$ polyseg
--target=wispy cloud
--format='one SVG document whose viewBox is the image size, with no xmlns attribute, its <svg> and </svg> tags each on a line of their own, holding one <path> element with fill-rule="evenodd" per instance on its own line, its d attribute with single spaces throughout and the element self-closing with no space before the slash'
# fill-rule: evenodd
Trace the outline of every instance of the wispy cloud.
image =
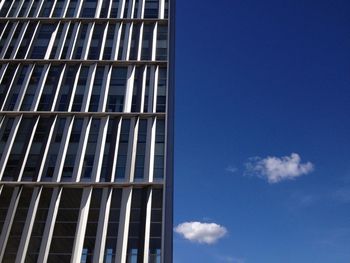
<svg viewBox="0 0 350 263">
<path fill-rule="evenodd" d="M 245 263 L 245 260 L 244 259 L 230 256 L 226 256 L 220 255 L 221 256 L 217 256 L 218 261 L 230 263 Z"/>
<path fill-rule="evenodd" d="M 224 237 L 227 233 L 227 229 L 219 224 L 213 223 L 203 223 L 195 221 L 193 222 L 186 222 L 182 223 L 175 227 L 175 232 L 183 236 L 184 238 L 193 242 L 204 244 L 213 244 L 217 242 L 220 238 Z"/>
<path fill-rule="evenodd" d="M 230 165 L 231 166 L 228 166 L 225 170 L 228 172 L 232 173 L 236 173 L 238 170 L 238 168 L 234 166 Z"/>
<path fill-rule="evenodd" d="M 246 174 L 253 175 L 266 179 L 270 184 L 281 182 L 281 181 L 294 179 L 303 175 L 306 175 L 314 170 L 314 165 L 310 162 L 302 163 L 299 154 L 293 153 L 289 156 L 284 156 L 280 157 L 270 156 L 263 158 L 258 157 L 250 158 L 248 162 L 245 164 L 246 170 Z"/>
</svg>

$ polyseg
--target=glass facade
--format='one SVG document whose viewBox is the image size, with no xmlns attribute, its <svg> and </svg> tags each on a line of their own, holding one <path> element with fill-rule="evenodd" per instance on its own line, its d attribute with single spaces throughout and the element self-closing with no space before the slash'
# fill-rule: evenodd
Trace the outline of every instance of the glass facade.
<svg viewBox="0 0 350 263">
<path fill-rule="evenodd" d="M 168 145 L 172 140 L 173 93 L 170 44 L 171 15 L 168 0 L 0 0 L 0 262 L 67 262 L 146 263 L 171 262 L 172 204 L 172 145 Z"/>
</svg>

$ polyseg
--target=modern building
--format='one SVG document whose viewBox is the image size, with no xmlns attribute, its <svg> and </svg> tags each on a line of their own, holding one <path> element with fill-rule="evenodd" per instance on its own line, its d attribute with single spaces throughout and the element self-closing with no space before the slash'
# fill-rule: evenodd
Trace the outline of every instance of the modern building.
<svg viewBox="0 0 350 263">
<path fill-rule="evenodd" d="M 172 262 L 173 141 L 174 59 L 174 0 L 0 0 L 0 262 L 74 262 L 139 263 Z"/>
</svg>

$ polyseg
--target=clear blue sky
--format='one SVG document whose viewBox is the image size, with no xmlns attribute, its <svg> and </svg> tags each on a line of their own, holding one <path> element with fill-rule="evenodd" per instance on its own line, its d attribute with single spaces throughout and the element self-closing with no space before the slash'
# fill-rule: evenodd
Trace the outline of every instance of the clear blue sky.
<svg viewBox="0 0 350 263">
<path fill-rule="evenodd" d="M 174 234 L 174 263 L 210 262 L 265 263 L 350 263 L 350 0 L 215 0 L 177 0 L 176 80 L 175 204 L 174 224 L 195 221 L 221 224 L 229 233 L 214 244 L 200 244 L 188 241 L 178 234 Z M 244 164 L 257 155 L 262 161 L 269 156 L 280 158 L 297 153 L 303 163 L 311 162 L 314 169 L 294 179 L 271 183 L 259 176 L 248 175 Z M 234 168 L 234 172 L 227 171 L 229 167 Z"/>
</svg>

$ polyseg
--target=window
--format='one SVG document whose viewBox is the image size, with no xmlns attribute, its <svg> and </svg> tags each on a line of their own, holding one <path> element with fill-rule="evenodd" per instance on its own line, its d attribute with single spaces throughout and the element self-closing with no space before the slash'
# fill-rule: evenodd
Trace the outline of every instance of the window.
<svg viewBox="0 0 350 263">
<path fill-rule="evenodd" d="M 72 111 L 80 111 L 82 107 L 83 99 L 85 91 L 87 84 L 88 77 L 89 71 L 89 66 L 82 66 L 80 72 L 76 89 L 73 102 Z"/>
<path fill-rule="evenodd" d="M 143 29 L 142 47 L 141 54 L 141 59 L 144 60 L 150 60 L 151 58 L 152 52 L 152 48 L 153 30 L 154 25 L 148 25 L 146 24 Z"/>
<path fill-rule="evenodd" d="M 124 179 L 126 175 L 125 175 L 127 156 L 129 140 L 130 124 L 130 120 L 128 119 L 123 119 L 120 134 L 118 150 L 117 161 L 115 176 L 115 180 L 122 180 Z"/>
<path fill-rule="evenodd" d="M 158 12 L 159 4 L 159 0 L 145 0 L 144 18 L 158 18 Z"/>
<path fill-rule="evenodd" d="M 84 242 L 83 248 L 83 252 L 81 260 L 81 262 L 92 262 L 95 243 L 97 231 L 98 223 L 102 194 L 102 189 L 93 189 L 92 193 L 90 206 L 89 211 L 88 219 L 86 227 Z"/>
<path fill-rule="evenodd" d="M 160 25 L 158 26 L 157 35 L 156 54 L 156 59 L 159 60 L 167 60 L 167 26 L 165 25 Z"/>
<path fill-rule="evenodd" d="M 69 140 L 69 143 L 65 158 L 62 174 L 62 180 L 69 178 L 71 178 L 73 173 L 75 161 L 77 153 L 81 135 L 83 128 L 83 119 L 81 118 L 75 118 L 74 121 Z"/>
<path fill-rule="evenodd" d="M 165 68 L 160 67 L 158 71 L 158 80 L 157 95 L 157 99 L 156 112 L 165 112 L 166 110 L 166 100 L 167 74 L 167 69 Z"/>
<path fill-rule="evenodd" d="M 35 65 L 29 80 L 29 84 L 24 95 L 24 96 L 20 110 L 22 111 L 26 111 L 30 110 L 31 106 L 32 106 L 35 94 L 36 93 L 38 88 L 40 88 L 39 85 L 40 81 L 44 68 L 44 66 L 39 65 Z"/>
<path fill-rule="evenodd" d="M 42 190 L 38 207 L 36 213 L 34 222 L 31 235 L 25 260 L 25 262 L 37 262 L 39 254 L 40 247 L 42 240 L 42 238 L 44 231 L 50 203 L 53 190 L 54 189 L 46 187 L 42 189 Z"/>
<path fill-rule="evenodd" d="M 94 17 L 95 15 L 96 8 L 97 2 L 96 0 L 84 0 L 82 7 L 82 9 L 80 17 Z"/>
<path fill-rule="evenodd" d="M 98 111 L 99 102 L 100 98 L 100 94 L 102 89 L 102 84 L 103 84 L 105 68 L 108 70 L 108 66 L 98 66 L 96 70 L 94 82 L 91 95 L 89 109 L 90 112 L 94 112 Z"/>
<path fill-rule="evenodd" d="M 27 216 L 27 214 L 32 195 L 33 191 L 33 188 L 26 188 L 24 187 L 21 192 L 19 201 L 13 221 L 10 233 L 5 250 L 4 255 L 2 262 L 11 262 L 16 256 L 20 241 L 23 230 Z"/>
<path fill-rule="evenodd" d="M 135 166 L 134 176 L 135 180 L 141 180 L 145 177 L 144 176 L 145 154 L 146 150 L 147 127 L 147 121 L 146 119 L 143 119 L 139 120 L 138 132 L 137 143 L 136 155 Z"/>
<path fill-rule="evenodd" d="M 53 123 L 53 118 L 49 118 L 41 117 L 39 120 L 31 146 L 29 153 L 23 172 L 22 177 L 22 181 L 36 181 L 40 167 L 46 144 L 52 123 Z"/>
<path fill-rule="evenodd" d="M 51 110 L 56 91 L 57 91 L 57 87 L 63 67 L 64 66 L 60 65 L 58 66 L 51 66 L 47 77 L 39 103 L 38 107 L 38 111 L 49 111 Z"/>
<path fill-rule="evenodd" d="M 123 111 L 124 101 L 124 97 L 126 88 L 127 78 L 127 68 L 125 67 L 113 67 L 112 70 L 110 84 L 107 101 L 107 106 L 106 111 L 109 112 L 121 112 Z"/>
<path fill-rule="evenodd" d="M 65 75 L 64 75 L 61 88 L 59 90 L 58 101 L 57 99 L 56 110 L 59 111 L 68 111 L 68 109 L 70 102 L 71 95 L 75 80 L 78 70 L 79 65 L 76 65 L 72 66 L 67 66 L 65 71 Z"/>
<path fill-rule="evenodd" d="M 165 123 L 164 119 L 157 119 L 156 122 L 156 134 L 155 143 L 154 164 L 154 172 L 153 176 L 155 180 L 163 179 L 164 177 L 164 161 L 165 141 Z"/>
<path fill-rule="evenodd" d="M 36 36 L 32 45 L 32 49 L 30 57 L 32 59 L 43 59 L 45 55 L 51 36 L 54 30 L 56 25 L 50 24 L 41 24 L 37 32 Z"/>
<path fill-rule="evenodd" d="M 81 198 L 82 194 L 82 189 L 64 188 L 62 192 L 61 198 L 51 242 L 50 249 L 47 262 L 70 262 L 75 237 L 76 229 L 77 222 L 79 214 Z"/>
<path fill-rule="evenodd" d="M 7 162 L 5 168 L 2 181 L 17 181 L 20 170 L 24 157 L 30 137 L 36 118 L 31 117 L 27 117 L 22 119 L 18 130 Z"/>
<path fill-rule="evenodd" d="M 111 201 L 110 210 L 107 229 L 106 242 L 105 246 L 104 259 L 103 263 L 110 263 L 115 262 L 116 251 L 117 243 L 118 229 L 119 225 L 120 213 L 122 194 L 122 189 L 113 189 Z"/>
<path fill-rule="evenodd" d="M 91 178 L 94 163 L 94 159 L 96 151 L 98 137 L 99 133 L 100 123 L 100 119 L 92 119 L 89 134 L 85 155 L 83 163 L 82 172 L 82 180 Z"/>
<path fill-rule="evenodd" d="M 91 41 L 90 46 L 89 52 L 88 59 L 95 59 L 95 60 L 99 59 L 100 54 L 102 47 L 103 35 L 105 28 L 106 25 L 104 24 L 97 24 L 94 26 L 94 30 Z"/>
</svg>

